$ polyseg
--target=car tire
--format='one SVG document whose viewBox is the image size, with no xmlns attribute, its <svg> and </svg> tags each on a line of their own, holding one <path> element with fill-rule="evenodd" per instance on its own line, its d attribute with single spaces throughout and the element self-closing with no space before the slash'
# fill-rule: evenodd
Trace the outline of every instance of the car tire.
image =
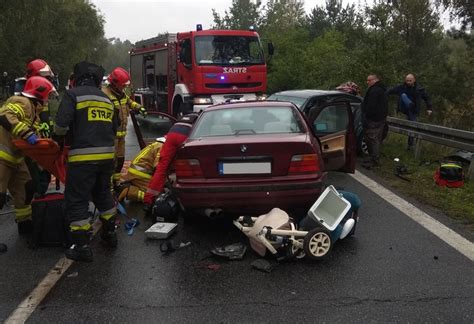
<svg viewBox="0 0 474 324">
<path fill-rule="evenodd" d="M 329 230 L 321 227 L 316 227 L 308 232 L 304 238 L 304 243 L 303 245 L 306 257 L 312 260 L 320 260 L 324 259 L 328 255 L 332 248 L 332 242 Z"/>
</svg>

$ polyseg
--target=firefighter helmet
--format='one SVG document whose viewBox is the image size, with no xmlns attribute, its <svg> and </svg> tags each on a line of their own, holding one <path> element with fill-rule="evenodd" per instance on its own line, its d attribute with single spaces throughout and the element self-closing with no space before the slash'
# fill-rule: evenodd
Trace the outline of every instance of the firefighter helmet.
<svg viewBox="0 0 474 324">
<path fill-rule="evenodd" d="M 36 59 L 28 63 L 27 67 L 26 76 L 28 78 L 34 76 L 38 76 L 47 77 L 51 78 L 54 77 L 54 74 L 47 62 L 41 59 Z"/>
<path fill-rule="evenodd" d="M 86 61 L 78 63 L 74 66 L 73 72 L 74 78 L 74 86 L 79 86 L 83 84 L 87 80 L 92 80 L 98 88 L 102 82 L 103 74 L 104 76 L 104 71 L 103 67 Z"/>
<path fill-rule="evenodd" d="M 126 86 L 130 85 L 130 76 L 128 72 L 124 69 L 120 67 L 116 67 L 110 74 L 107 79 L 110 85 L 116 89 L 120 91 L 124 91 L 123 90 Z"/>
<path fill-rule="evenodd" d="M 53 84 L 47 79 L 43 77 L 39 76 L 33 76 L 28 78 L 26 82 L 25 86 L 22 92 L 23 95 L 27 97 L 36 99 L 42 102 L 43 104 L 48 101 L 49 94 L 55 90 Z"/>
</svg>

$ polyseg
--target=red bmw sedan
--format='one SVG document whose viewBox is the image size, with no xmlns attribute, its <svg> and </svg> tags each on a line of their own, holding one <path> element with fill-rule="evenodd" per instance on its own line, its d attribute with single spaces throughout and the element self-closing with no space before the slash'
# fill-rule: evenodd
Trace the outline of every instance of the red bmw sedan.
<svg viewBox="0 0 474 324">
<path fill-rule="evenodd" d="M 315 108 L 306 116 L 295 106 L 289 102 L 265 101 L 222 104 L 210 107 L 203 111 L 194 126 L 189 138 L 179 150 L 174 164 L 176 177 L 173 183 L 173 189 L 185 209 L 203 212 L 207 214 L 247 214 L 254 215 L 267 212 L 275 206 L 288 211 L 296 209 L 307 210 L 324 189 L 324 182 L 327 170 L 337 170 L 354 173 L 355 164 L 356 144 L 351 106 L 346 102 L 334 102 L 325 106 Z"/>
</svg>

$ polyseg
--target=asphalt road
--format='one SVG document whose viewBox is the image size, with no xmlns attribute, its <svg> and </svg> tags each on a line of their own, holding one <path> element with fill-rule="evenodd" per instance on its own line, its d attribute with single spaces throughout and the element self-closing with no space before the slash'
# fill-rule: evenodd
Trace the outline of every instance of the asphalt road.
<svg viewBox="0 0 474 324">
<path fill-rule="evenodd" d="M 153 222 L 144 218 L 139 206 L 127 206 L 130 216 L 139 218 L 142 222 L 131 237 L 123 229 L 119 230 L 119 247 L 113 251 L 101 245 L 98 238 L 93 241 L 95 261 L 91 264 L 74 263 L 27 320 L 32 323 L 105 322 L 246 322 L 441 322 L 474 323 L 474 267 L 471 261 L 351 177 L 334 173 L 329 176 L 329 183 L 357 193 L 363 201 L 357 231 L 354 237 L 336 243 L 328 259 L 322 262 L 300 261 L 281 263 L 268 259 L 274 265 L 273 272 L 265 273 L 252 268 L 250 263 L 259 258 L 250 248 L 242 261 L 226 261 L 211 257 L 209 249 L 237 242 L 247 243 L 247 238 L 228 222 L 213 222 L 188 215 L 186 221 L 180 220 L 179 229 L 173 240 L 177 242 L 192 242 L 189 246 L 163 256 L 159 249 L 160 241 L 145 239 L 144 232 Z M 9 252 L 0 255 L 0 320 L 5 320 L 62 256 L 61 248 L 28 249 L 24 240 L 17 237 L 16 226 L 10 217 L 1 216 L 0 221 L 0 238 L 9 245 Z M 130 153 L 134 143 L 129 141 Z"/>
</svg>

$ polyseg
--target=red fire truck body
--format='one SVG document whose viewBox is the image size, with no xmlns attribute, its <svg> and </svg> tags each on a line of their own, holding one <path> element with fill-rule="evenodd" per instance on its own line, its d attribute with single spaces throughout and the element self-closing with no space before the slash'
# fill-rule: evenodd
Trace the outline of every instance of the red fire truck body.
<svg viewBox="0 0 474 324">
<path fill-rule="evenodd" d="M 174 34 L 164 34 L 150 39 L 137 42 L 130 52 L 130 70 L 134 99 L 143 103 L 148 109 L 163 111 L 175 116 L 179 114 L 202 110 L 211 105 L 231 100 L 236 101 L 255 100 L 264 99 L 267 83 L 267 70 L 261 43 L 258 35 L 255 31 L 233 30 L 202 30 L 198 27 L 196 31 Z M 269 43 L 269 53 L 272 54 L 273 48 Z"/>
</svg>

